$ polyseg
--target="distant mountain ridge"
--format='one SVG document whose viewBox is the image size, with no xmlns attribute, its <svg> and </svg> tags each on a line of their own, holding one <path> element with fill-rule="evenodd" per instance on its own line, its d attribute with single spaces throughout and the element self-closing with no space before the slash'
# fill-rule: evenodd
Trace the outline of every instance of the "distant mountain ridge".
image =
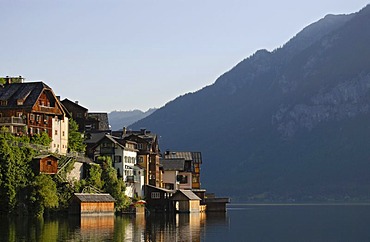
<svg viewBox="0 0 370 242">
<path fill-rule="evenodd" d="M 113 111 L 109 113 L 108 112 L 109 121 L 112 130 L 117 131 L 115 130 L 120 130 L 124 127 L 127 127 L 132 124 L 141 119 L 146 117 L 151 114 L 157 109 L 153 108 L 144 112 L 140 110 L 122 111 Z"/>
<path fill-rule="evenodd" d="M 367 173 L 370 167 L 370 5 L 357 13 L 348 15 L 329 15 L 305 28 L 282 47 L 273 51 L 260 50 L 218 78 L 215 83 L 196 92 L 183 95 L 168 103 L 156 112 L 132 125 L 132 129 L 145 127 L 161 135 L 160 143 L 161 149 L 202 151 L 204 163 L 202 167 L 202 181 L 206 187 L 219 193 L 229 195 L 237 199 L 255 201 L 285 201 L 370 200 L 370 177 Z"/>
</svg>

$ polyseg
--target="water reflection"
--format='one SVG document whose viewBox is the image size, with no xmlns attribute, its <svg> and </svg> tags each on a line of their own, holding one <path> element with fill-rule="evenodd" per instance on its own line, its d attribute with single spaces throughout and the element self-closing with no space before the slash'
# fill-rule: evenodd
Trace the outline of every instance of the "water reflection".
<svg viewBox="0 0 370 242">
<path fill-rule="evenodd" d="M 151 215 L 140 214 L 131 216 L 127 215 L 121 216 L 74 216 L 43 219 L 17 218 L 0 217 L 0 241 L 142 241 L 146 242 L 153 241 L 204 241 L 207 223 L 212 224 L 217 223 L 224 226 L 228 224 L 227 214 L 218 214 L 192 213 L 190 214 L 149 214 Z"/>
</svg>

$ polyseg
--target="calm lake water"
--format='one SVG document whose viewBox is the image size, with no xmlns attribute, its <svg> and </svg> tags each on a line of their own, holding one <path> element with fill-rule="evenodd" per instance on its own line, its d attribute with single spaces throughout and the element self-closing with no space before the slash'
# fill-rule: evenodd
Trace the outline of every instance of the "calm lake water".
<svg viewBox="0 0 370 242">
<path fill-rule="evenodd" d="M 9 219 L 5 217 L 0 217 L 0 241 L 171 241 L 295 241 L 370 241 L 370 205 L 364 205 L 239 205 L 229 205 L 227 213 L 189 214 L 181 214 L 170 216 L 166 216 L 158 214 L 152 214 L 148 216 L 93 216 L 57 218 L 40 220 L 23 218 Z"/>
</svg>

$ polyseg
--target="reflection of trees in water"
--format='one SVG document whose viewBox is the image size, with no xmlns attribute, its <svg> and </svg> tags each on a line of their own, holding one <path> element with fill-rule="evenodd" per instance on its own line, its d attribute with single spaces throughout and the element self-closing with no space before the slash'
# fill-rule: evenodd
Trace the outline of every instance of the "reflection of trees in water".
<svg viewBox="0 0 370 242">
<path fill-rule="evenodd" d="M 228 223 L 225 213 L 213 213 L 207 214 L 203 213 L 175 214 L 153 213 L 149 215 L 142 214 L 134 215 L 110 216 L 70 216 L 42 219 L 37 219 L 20 217 L 16 218 L 0 217 L 0 240 L 9 241 L 86 241 L 171 241 L 200 241 L 206 237 L 206 226 L 217 224 L 222 226 Z"/>
</svg>

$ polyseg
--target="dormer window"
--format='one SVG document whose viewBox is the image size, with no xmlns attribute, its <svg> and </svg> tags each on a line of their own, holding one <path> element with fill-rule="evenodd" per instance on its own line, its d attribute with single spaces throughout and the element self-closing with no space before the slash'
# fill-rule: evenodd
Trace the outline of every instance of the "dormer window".
<svg viewBox="0 0 370 242">
<path fill-rule="evenodd" d="M 22 99 L 18 99 L 17 101 L 17 105 L 23 105 L 23 103 L 24 103 Z"/>
<path fill-rule="evenodd" d="M 7 106 L 7 100 L 0 100 L 0 106 Z"/>
</svg>

